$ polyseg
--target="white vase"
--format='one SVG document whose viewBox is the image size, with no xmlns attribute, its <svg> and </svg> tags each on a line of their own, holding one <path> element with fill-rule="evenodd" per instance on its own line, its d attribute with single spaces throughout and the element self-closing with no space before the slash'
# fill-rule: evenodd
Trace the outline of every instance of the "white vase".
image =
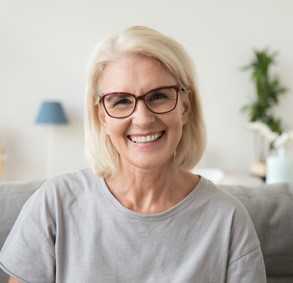
<svg viewBox="0 0 293 283">
<path fill-rule="evenodd" d="M 267 159 L 267 170 L 266 183 L 270 184 L 275 183 L 293 183 L 293 153 L 287 151 L 283 149 L 280 150 L 270 155 Z"/>
</svg>

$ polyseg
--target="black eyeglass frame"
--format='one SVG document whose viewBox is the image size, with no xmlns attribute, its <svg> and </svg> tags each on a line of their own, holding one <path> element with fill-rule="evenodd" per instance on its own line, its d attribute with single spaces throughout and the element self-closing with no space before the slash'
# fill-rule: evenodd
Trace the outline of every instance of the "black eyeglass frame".
<svg viewBox="0 0 293 283">
<path fill-rule="evenodd" d="M 138 100 L 142 100 L 149 111 L 155 114 L 163 114 L 168 113 L 174 110 L 176 107 L 178 103 L 178 99 L 179 93 L 180 91 L 185 92 L 184 88 L 178 85 L 173 85 L 169 86 L 163 86 L 153 89 L 150 90 L 146 93 L 140 96 L 137 96 L 131 93 L 123 92 L 113 92 L 105 94 L 101 96 L 99 96 L 99 103 L 103 104 L 104 109 L 108 116 L 112 118 L 118 119 L 122 119 L 130 117 L 135 111 L 136 109 Z M 145 100 L 145 97 L 152 92 L 157 91 L 163 89 L 171 89 L 171 88 L 176 90 L 176 100 L 175 104 L 173 108 L 167 111 L 161 112 L 156 112 L 151 109 L 150 108 L 147 104 Z M 113 116 L 108 112 L 106 107 L 105 104 L 105 97 L 109 96 L 114 94 L 123 94 L 132 96 L 135 100 L 135 104 L 131 113 L 125 116 L 119 117 Z"/>
</svg>

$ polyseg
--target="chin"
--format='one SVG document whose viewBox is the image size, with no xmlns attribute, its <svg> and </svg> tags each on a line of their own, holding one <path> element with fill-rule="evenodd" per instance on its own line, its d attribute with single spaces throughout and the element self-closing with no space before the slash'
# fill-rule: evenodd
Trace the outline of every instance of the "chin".
<svg viewBox="0 0 293 283">
<path fill-rule="evenodd" d="M 128 159 L 126 163 L 123 163 L 127 165 L 126 166 L 130 165 L 137 168 L 141 169 L 150 170 L 161 168 L 169 165 L 172 165 L 172 160 L 170 156 L 166 157 L 165 158 L 161 156 L 161 158 L 157 153 L 157 156 L 151 157 L 152 156 L 145 157 L 145 156 L 140 159 L 141 158 Z"/>
</svg>

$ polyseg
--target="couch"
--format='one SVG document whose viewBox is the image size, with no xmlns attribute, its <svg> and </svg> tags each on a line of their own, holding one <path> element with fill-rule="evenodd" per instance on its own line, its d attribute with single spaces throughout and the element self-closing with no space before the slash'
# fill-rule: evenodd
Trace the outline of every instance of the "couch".
<svg viewBox="0 0 293 283">
<path fill-rule="evenodd" d="M 247 209 L 253 221 L 260 240 L 265 262 L 268 283 L 293 283 L 293 184 L 275 184 L 273 185 L 263 185 L 258 187 L 252 188 L 241 186 L 229 186 L 220 185 L 219 188 L 232 195 L 241 201 Z M 42 181 L 35 181 L 23 183 L 4 183 L 0 184 L 0 248 L 1 248 L 7 236 L 23 205 L 33 192 L 40 187 Z M 7 283 L 7 276 L 0 270 L 0 283 Z"/>
</svg>

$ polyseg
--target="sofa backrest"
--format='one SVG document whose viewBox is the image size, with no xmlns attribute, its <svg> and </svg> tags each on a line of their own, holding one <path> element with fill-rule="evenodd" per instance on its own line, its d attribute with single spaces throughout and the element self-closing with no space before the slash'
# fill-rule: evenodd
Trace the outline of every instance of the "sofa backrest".
<svg viewBox="0 0 293 283">
<path fill-rule="evenodd" d="M 265 185 L 255 188 L 249 188 L 241 186 L 220 186 L 219 188 L 229 193 L 241 201 L 247 209 L 254 223 L 261 245 L 264 257 L 268 282 L 275 283 L 286 283 L 293 282 L 293 184 L 273 184 L 269 185 Z"/>
</svg>

